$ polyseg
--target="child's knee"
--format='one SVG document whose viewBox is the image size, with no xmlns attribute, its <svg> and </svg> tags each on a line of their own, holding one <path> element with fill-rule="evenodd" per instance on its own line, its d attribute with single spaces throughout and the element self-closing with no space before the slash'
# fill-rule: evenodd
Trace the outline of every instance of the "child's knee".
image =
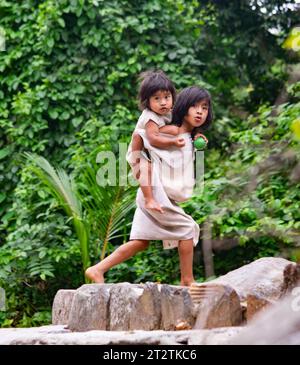
<svg viewBox="0 0 300 365">
<path fill-rule="evenodd" d="M 138 132 L 133 132 L 132 139 L 135 141 L 141 141 L 142 139 L 142 138 Z"/>
<path fill-rule="evenodd" d="M 140 241 L 140 249 L 143 250 L 147 249 L 149 245 L 149 241 Z"/>
<path fill-rule="evenodd" d="M 133 132 L 132 139 L 132 146 L 133 150 L 138 150 L 142 149 L 143 145 L 143 141 L 141 136 L 137 132 Z"/>
<path fill-rule="evenodd" d="M 183 253 L 187 253 L 191 251 L 193 251 L 194 247 L 193 245 L 193 241 L 191 240 L 182 240 L 181 242 L 180 240 L 178 247 L 179 251 Z"/>
</svg>

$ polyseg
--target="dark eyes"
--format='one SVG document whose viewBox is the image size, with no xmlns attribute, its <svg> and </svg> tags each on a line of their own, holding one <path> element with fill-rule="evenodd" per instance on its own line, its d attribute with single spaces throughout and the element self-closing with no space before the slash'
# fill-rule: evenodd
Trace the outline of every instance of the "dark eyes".
<svg viewBox="0 0 300 365">
<path fill-rule="evenodd" d="M 208 109 L 208 105 L 202 105 L 203 110 L 204 109 Z M 191 107 L 197 108 L 198 107 L 197 103 L 196 105 L 194 105 Z"/>
<path fill-rule="evenodd" d="M 168 99 L 172 98 L 171 97 L 171 95 L 167 95 L 163 98 Z M 160 100 L 160 97 L 154 97 L 154 101 L 155 99 L 156 101 Z"/>
</svg>

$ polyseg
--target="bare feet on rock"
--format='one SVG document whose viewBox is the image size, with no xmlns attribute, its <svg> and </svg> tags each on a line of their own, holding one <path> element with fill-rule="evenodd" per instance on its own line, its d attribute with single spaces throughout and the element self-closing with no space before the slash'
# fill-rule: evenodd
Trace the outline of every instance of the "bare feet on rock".
<svg viewBox="0 0 300 365">
<path fill-rule="evenodd" d="M 85 272 L 85 276 L 93 282 L 96 283 L 104 283 L 104 277 L 103 272 L 100 271 L 97 267 L 97 265 L 96 265 L 88 268 Z"/>
</svg>

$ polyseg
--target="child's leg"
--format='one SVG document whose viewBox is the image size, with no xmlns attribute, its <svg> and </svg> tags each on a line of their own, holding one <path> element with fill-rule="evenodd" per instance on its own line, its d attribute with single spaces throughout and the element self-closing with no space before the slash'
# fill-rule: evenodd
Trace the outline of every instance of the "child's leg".
<svg viewBox="0 0 300 365">
<path fill-rule="evenodd" d="M 154 199 L 153 194 L 151 183 L 152 179 L 151 178 L 152 169 L 151 171 L 151 163 L 143 158 L 141 158 L 141 151 L 143 148 L 143 141 L 138 133 L 134 133 L 132 139 L 132 151 L 136 160 L 134 164 L 134 170 L 135 176 L 138 180 L 145 199 L 145 209 L 151 209 L 156 210 L 162 213 L 164 212 L 158 202 Z"/>
<path fill-rule="evenodd" d="M 153 194 L 153 192 L 151 184 L 152 164 L 148 161 L 146 159 L 142 158 L 140 161 L 140 170 L 139 183 L 145 199 L 145 208 L 147 209 L 151 209 L 161 212 L 159 213 L 163 213 L 163 210 L 158 202 L 154 199 Z"/>
<path fill-rule="evenodd" d="M 138 152 L 140 152 L 144 147 L 143 140 L 142 138 L 138 133 L 134 132 L 132 138 L 132 151 L 136 153 L 137 154 L 133 156 L 136 156 L 138 158 L 140 157 Z M 139 162 L 138 160 L 137 162 Z"/>
<path fill-rule="evenodd" d="M 190 240 L 183 240 L 179 241 L 178 249 L 180 262 L 181 278 L 181 285 L 184 286 L 189 286 L 194 282 L 195 282 L 193 275 L 193 249 L 194 251 L 193 243 L 193 239 L 188 239 Z"/>
<path fill-rule="evenodd" d="M 95 265 L 88 268 L 85 272 L 86 277 L 96 283 L 104 283 L 104 273 L 114 266 L 128 259 L 133 256 L 138 252 L 146 249 L 149 245 L 149 241 L 143 240 L 132 240 L 120 246 L 111 254 L 104 259 L 99 263 Z"/>
</svg>

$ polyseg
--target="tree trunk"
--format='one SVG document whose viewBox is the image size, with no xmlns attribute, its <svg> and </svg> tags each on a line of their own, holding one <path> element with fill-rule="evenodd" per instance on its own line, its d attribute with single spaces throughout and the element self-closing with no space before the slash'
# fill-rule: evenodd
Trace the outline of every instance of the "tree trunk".
<svg viewBox="0 0 300 365">
<path fill-rule="evenodd" d="M 213 254 L 212 247 L 212 238 L 211 240 L 212 235 L 211 230 L 212 232 L 212 225 L 210 221 L 206 221 L 203 226 L 203 240 L 202 244 L 203 256 L 205 270 L 205 274 L 206 278 L 210 277 L 215 275 L 214 270 Z"/>
</svg>

